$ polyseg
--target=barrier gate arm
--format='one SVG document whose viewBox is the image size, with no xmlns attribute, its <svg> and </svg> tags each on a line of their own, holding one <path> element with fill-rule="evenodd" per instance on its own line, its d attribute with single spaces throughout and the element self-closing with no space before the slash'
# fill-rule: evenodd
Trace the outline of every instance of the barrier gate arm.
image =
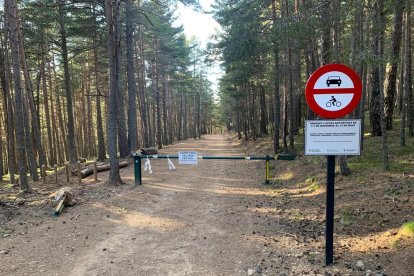
<svg viewBox="0 0 414 276">
<path fill-rule="evenodd" d="M 268 156 L 198 156 L 198 159 L 215 160 L 262 160 L 266 161 L 266 173 L 265 177 L 266 177 L 265 183 L 268 184 L 270 183 L 270 171 L 269 160 L 284 160 L 291 161 L 296 159 L 296 155 L 281 153 L 283 154 L 278 154 L 273 157 Z M 142 155 L 136 154 L 132 157 L 134 157 L 134 165 L 135 185 L 142 185 L 142 158 L 157 159 L 179 159 L 178 155 Z"/>
</svg>

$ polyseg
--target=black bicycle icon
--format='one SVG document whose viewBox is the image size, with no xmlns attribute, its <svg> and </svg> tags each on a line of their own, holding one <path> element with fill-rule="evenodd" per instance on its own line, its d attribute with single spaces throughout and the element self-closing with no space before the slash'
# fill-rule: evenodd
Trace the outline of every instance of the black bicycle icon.
<svg viewBox="0 0 414 276">
<path fill-rule="evenodd" d="M 339 107 L 341 106 L 341 102 L 340 101 L 332 102 L 334 101 L 329 101 L 327 102 L 326 103 L 326 107 L 333 107 L 331 106 Z"/>
</svg>

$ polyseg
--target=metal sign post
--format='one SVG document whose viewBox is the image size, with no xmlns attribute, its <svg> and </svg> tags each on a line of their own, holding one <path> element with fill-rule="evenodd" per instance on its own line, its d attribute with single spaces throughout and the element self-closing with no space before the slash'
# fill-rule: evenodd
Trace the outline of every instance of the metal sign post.
<svg viewBox="0 0 414 276">
<path fill-rule="evenodd" d="M 325 262 L 327 266 L 333 263 L 333 244 L 334 222 L 334 195 L 335 173 L 335 155 L 327 155 L 327 177 L 326 200 L 326 222 L 325 239 L 326 243 L 325 250 Z"/>
<path fill-rule="evenodd" d="M 334 221 L 334 195 L 335 173 L 335 155 L 360 155 L 360 120 L 344 120 L 340 121 L 328 120 L 315 120 L 306 122 L 305 133 L 305 155 L 326 155 L 327 161 L 326 213 L 325 248 L 325 262 L 327 266 L 333 263 L 333 243 Z M 356 108 L 360 101 L 362 93 L 362 84 L 361 80 L 354 70 L 342 64 L 328 64 L 317 69 L 311 76 L 306 84 L 305 95 L 306 100 L 309 106 L 315 113 L 324 118 L 333 119 L 339 118 L 351 113 Z"/>
</svg>

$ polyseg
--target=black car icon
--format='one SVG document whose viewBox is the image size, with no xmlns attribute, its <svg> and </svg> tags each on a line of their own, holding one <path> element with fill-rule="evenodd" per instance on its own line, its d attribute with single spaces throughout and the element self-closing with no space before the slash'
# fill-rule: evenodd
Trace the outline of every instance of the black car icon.
<svg viewBox="0 0 414 276">
<path fill-rule="evenodd" d="M 327 80 L 326 81 L 327 86 L 330 87 L 331 84 L 337 84 L 338 86 L 338 88 L 341 84 L 341 78 L 338 76 L 329 76 Z"/>
</svg>

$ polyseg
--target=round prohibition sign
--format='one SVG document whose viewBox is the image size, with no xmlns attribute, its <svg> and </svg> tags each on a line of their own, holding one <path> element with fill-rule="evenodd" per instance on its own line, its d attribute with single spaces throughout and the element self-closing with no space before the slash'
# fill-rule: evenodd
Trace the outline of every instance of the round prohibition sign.
<svg viewBox="0 0 414 276">
<path fill-rule="evenodd" d="M 362 93 L 362 81 L 354 70 L 342 64 L 328 64 L 317 69 L 310 77 L 306 85 L 305 94 L 306 101 L 311 109 L 317 114 L 322 117 L 330 119 L 334 119 L 342 117 L 352 112 L 356 108 L 360 101 Z"/>
</svg>

